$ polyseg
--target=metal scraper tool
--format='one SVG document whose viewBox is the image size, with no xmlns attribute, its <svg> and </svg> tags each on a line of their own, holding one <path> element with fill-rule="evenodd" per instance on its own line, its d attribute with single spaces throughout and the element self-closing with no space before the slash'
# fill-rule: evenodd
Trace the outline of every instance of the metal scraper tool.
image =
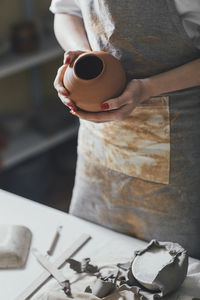
<svg viewBox="0 0 200 300">
<path fill-rule="evenodd" d="M 65 262 L 65 261 L 71 257 L 87 242 L 92 238 L 87 234 L 82 234 L 67 250 L 63 252 L 57 260 L 53 263 L 56 268 L 58 268 L 62 266 Z M 31 283 L 15 300 L 25 300 L 30 299 L 31 295 L 32 297 L 34 293 L 39 290 L 39 289 L 43 284 L 47 282 L 47 281 L 51 276 L 51 275 L 46 269 L 42 274 Z"/>
</svg>

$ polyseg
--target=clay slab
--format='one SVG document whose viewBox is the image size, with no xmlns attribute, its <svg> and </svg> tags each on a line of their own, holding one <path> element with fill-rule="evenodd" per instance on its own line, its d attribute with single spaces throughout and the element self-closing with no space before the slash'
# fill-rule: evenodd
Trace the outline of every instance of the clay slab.
<svg viewBox="0 0 200 300">
<path fill-rule="evenodd" d="M 26 227 L 19 225 L 0 225 L 0 268 L 20 268 L 24 266 L 26 262 L 29 251 L 31 240 L 32 235 L 30 230 Z"/>
</svg>

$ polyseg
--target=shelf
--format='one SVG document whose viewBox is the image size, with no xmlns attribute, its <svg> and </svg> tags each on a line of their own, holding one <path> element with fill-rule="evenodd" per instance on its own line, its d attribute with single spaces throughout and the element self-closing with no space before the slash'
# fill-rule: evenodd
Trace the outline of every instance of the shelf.
<svg viewBox="0 0 200 300">
<path fill-rule="evenodd" d="M 2 160 L 3 170 L 7 169 L 25 160 L 41 153 L 69 139 L 73 136 L 77 134 L 78 128 L 78 123 L 74 122 L 64 129 L 59 129 L 56 133 L 49 135 L 43 133 L 43 134 L 36 130 L 30 128 L 22 131 L 21 133 L 8 137 L 7 138 L 8 145 L 5 151 L 2 151 L 1 156 Z M 39 49 L 33 53 L 27 54 L 18 54 L 10 52 L 4 55 L 0 56 L 0 79 L 4 78 L 8 76 L 35 66 L 57 57 L 63 54 L 63 49 L 59 46 L 57 41 L 53 35 L 41 38 L 40 45 Z M 41 110 L 39 110 L 38 115 L 40 114 Z M 46 108 L 45 110 L 46 114 L 47 112 Z"/>
<path fill-rule="evenodd" d="M 38 64 L 45 62 L 62 54 L 63 54 L 63 50 L 58 44 L 58 43 L 53 35 L 52 36 L 48 36 L 44 38 L 41 38 L 40 46 L 38 50 L 36 52 L 29 54 L 19 54 L 13 53 L 11 52 L 5 55 L 0 57 L 0 79 L 18 72 L 23 71 Z"/>
<path fill-rule="evenodd" d="M 2 160 L 3 170 L 10 168 L 16 164 L 25 160 L 48 150 L 63 142 L 68 140 L 77 134 L 78 130 L 78 121 L 77 123 L 72 124 L 67 128 L 61 130 L 54 134 L 47 136 L 41 134 L 36 131 L 32 130 L 26 130 L 12 138 L 13 139 L 8 140 L 8 146 L 6 150 L 2 152 Z"/>
</svg>

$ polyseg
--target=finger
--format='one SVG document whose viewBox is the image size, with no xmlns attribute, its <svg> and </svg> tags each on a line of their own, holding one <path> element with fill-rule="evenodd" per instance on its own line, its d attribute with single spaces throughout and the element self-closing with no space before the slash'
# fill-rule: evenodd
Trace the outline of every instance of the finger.
<svg viewBox="0 0 200 300">
<path fill-rule="evenodd" d="M 111 111 L 94 113 L 86 112 L 79 111 L 79 110 L 75 112 L 75 115 L 82 119 L 94 122 L 99 122 L 101 123 L 106 122 L 117 121 L 121 121 L 125 119 L 129 113 L 129 107 L 130 106 L 126 105 L 117 110 Z"/>
<path fill-rule="evenodd" d="M 95 122 L 99 122 L 106 121 L 108 118 L 109 117 L 105 115 L 109 113 L 105 113 L 102 112 L 98 113 L 84 112 L 82 111 L 78 110 L 74 112 L 73 113 L 73 114 L 80 118 L 84 120 Z"/>
<path fill-rule="evenodd" d="M 70 54 L 70 67 L 73 67 L 75 61 L 80 55 L 84 53 L 83 51 L 76 51 Z"/>
<path fill-rule="evenodd" d="M 67 68 L 67 65 L 63 65 L 58 69 L 56 77 L 54 81 L 54 86 L 56 90 L 60 93 L 65 95 L 68 96 L 69 94 L 63 85 L 63 80 L 64 74 Z"/>
<path fill-rule="evenodd" d="M 71 109 L 73 109 L 75 112 L 77 109 L 75 103 L 70 99 L 63 95 L 59 93 L 58 92 L 58 96 L 64 105 L 65 105 Z"/>
<path fill-rule="evenodd" d="M 58 96 L 63 103 L 63 104 L 67 105 L 71 102 L 70 99 L 60 93 L 58 93 Z"/>
<path fill-rule="evenodd" d="M 70 62 L 70 55 L 69 57 L 68 52 L 66 52 L 64 53 L 63 64 L 69 64 Z"/>
<path fill-rule="evenodd" d="M 63 64 L 70 64 L 70 61 L 71 57 L 69 53 L 70 52 L 65 52 L 64 55 Z"/>
<path fill-rule="evenodd" d="M 109 110 L 113 110 L 118 109 L 127 104 L 128 104 L 129 100 L 129 98 L 127 96 L 123 95 L 124 96 L 120 96 L 115 98 L 110 99 L 106 101 L 101 104 L 101 109 L 104 110 L 108 111 Z"/>
<path fill-rule="evenodd" d="M 64 56 L 64 64 L 70 64 L 71 68 L 72 67 L 75 60 L 78 56 L 85 52 L 86 51 L 82 51 L 78 50 L 76 51 L 70 51 L 65 53 Z"/>
</svg>

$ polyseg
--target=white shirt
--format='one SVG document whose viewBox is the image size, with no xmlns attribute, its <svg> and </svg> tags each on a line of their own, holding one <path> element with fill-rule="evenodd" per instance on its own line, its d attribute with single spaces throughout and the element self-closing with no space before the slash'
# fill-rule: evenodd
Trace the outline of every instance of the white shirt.
<svg viewBox="0 0 200 300">
<path fill-rule="evenodd" d="M 180 16 L 181 17 L 183 26 L 186 32 L 198 49 L 200 49 L 200 0 L 174 0 L 177 11 Z M 51 12 L 56 13 L 66 13 L 78 16 L 78 17 L 82 17 L 81 10 L 79 4 L 79 0 L 52 0 L 50 8 Z"/>
</svg>

